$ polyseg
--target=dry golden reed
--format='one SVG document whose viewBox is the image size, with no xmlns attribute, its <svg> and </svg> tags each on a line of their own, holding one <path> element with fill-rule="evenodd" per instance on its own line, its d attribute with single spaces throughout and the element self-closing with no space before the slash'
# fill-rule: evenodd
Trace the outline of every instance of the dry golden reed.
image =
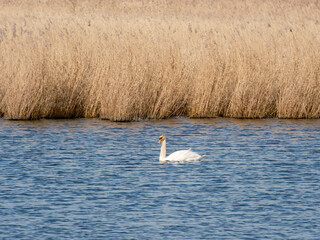
<svg viewBox="0 0 320 240">
<path fill-rule="evenodd" d="M 24 0 L 16 1 L 0 0 L 0 116 L 9 119 L 27 119 L 93 117 L 118 121 L 126 121 L 149 118 L 166 118 L 174 116 L 201 117 L 270 118 L 320 118 L 320 1 L 208 0 L 121 0 L 117 1 L 111 0 L 60 0 L 56 1 L 34 0 Z"/>
</svg>

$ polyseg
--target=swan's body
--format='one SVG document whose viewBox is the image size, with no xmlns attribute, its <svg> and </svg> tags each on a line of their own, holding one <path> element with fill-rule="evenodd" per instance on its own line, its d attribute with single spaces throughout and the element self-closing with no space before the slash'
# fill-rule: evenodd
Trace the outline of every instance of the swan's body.
<svg viewBox="0 0 320 240">
<path fill-rule="evenodd" d="M 205 155 L 201 156 L 198 154 L 192 151 L 190 150 L 192 149 L 187 150 L 183 150 L 177 151 L 173 153 L 168 156 L 166 156 L 166 139 L 164 135 L 161 135 L 159 138 L 159 143 L 161 143 L 161 148 L 160 155 L 159 159 L 160 163 L 173 162 L 191 162 L 200 161 L 203 157 L 207 156 Z"/>
</svg>

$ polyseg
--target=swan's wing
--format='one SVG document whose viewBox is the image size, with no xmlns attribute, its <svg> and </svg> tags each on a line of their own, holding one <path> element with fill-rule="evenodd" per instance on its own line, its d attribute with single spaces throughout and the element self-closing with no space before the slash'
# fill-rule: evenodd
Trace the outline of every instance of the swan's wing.
<svg viewBox="0 0 320 240">
<path fill-rule="evenodd" d="M 189 150 L 183 150 L 177 151 L 169 155 L 166 159 L 166 160 L 171 161 L 182 161 L 180 162 L 187 161 L 198 161 L 205 156 L 200 156 L 200 155 L 192 151 L 190 150 L 192 149 L 187 149 Z"/>
<path fill-rule="evenodd" d="M 177 151 L 169 155 L 166 159 L 170 161 L 181 161 L 185 159 L 185 158 L 191 150 L 191 149 L 187 150 L 183 150 Z"/>
</svg>

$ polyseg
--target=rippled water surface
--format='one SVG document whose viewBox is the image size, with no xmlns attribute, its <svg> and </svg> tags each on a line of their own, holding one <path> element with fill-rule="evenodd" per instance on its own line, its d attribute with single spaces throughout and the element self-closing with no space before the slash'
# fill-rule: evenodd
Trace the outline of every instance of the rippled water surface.
<svg viewBox="0 0 320 240">
<path fill-rule="evenodd" d="M 0 239 L 320 239 L 320 120 L 236 120 L 226 119 L 192 120 L 183 118 L 170 120 L 127 123 L 118 123 L 96 120 L 68 120 L 14 121 L 0 120 Z M 161 134 L 167 134 L 167 152 L 190 148 L 199 153 L 208 155 L 202 162 L 162 165 L 158 163 L 160 148 L 157 137 Z"/>
</svg>

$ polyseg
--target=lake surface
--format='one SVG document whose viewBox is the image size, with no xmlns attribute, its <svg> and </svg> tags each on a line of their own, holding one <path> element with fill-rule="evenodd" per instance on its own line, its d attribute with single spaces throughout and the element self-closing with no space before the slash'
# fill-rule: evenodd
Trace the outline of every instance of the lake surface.
<svg viewBox="0 0 320 240">
<path fill-rule="evenodd" d="M 320 120 L 276 120 L 189 119 L 179 118 L 169 120 L 120 123 L 98 120 L 62 120 L 14 121 L 0 120 L 0 239 L 320 239 Z M 202 162 L 164 165 L 158 163 L 160 148 L 158 138 L 161 133 L 167 136 L 167 153 L 190 148 L 199 153 L 208 155 Z"/>
</svg>

